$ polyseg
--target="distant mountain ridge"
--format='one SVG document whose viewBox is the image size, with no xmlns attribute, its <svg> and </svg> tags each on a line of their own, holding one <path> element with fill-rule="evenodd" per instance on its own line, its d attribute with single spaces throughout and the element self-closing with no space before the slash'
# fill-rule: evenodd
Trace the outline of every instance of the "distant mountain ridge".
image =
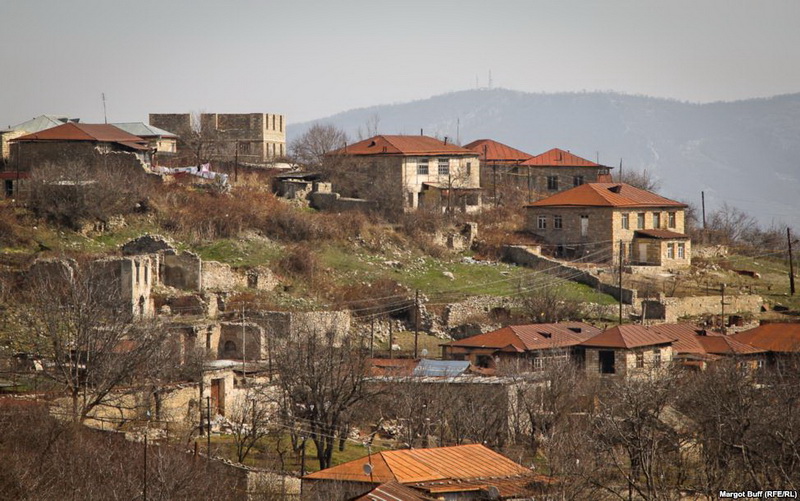
<svg viewBox="0 0 800 501">
<path fill-rule="evenodd" d="M 623 169 L 649 170 L 661 181 L 661 194 L 694 204 L 699 208 L 701 191 L 705 191 L 708 212 L 725 201 L 746 211 L 764 224 L 788 224 L 800 230 L 800 93 L 740 101 L 700 104 L 650 97 L 598 92 L 544 94 L 498 89 L 481 89 L 454 92 L 412 102 L 355 109 L 310 122 L 289 125 L 286 136 L 290 142 L 317 122 L 334 124 L 344 129 L 353 141 L 366 136 L 369 122 L 378 116 L 378 134 L 419 134 L 421 129 L 428 135 L 447 137 L 462 144 L 481 138 L 491 138 L 532 154 L 558 147 L 615 168 L 612 172 L 617 173 L 622 158 Z"/>
</svg>

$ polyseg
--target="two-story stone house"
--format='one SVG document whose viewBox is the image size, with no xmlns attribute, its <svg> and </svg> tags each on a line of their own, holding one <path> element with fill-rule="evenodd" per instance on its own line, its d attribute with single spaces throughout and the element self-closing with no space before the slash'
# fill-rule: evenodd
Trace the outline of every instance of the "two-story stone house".
<svg viewBox="0 0 800 501">
<path fill-rule="evenodd" d="M 575 155 L 567 151 L 558 148 L 554 148 L 528 159 L 520 164 L 519 174 L 528 178 L 528 182 L 533 193 L 532 198 L 539 199 L 587 183 L 592 183 L 606 180 L 611 168 Z"/>
<path fill-rule="evenodd" d="M 685 204 L 624 183 L 586 183 L 532 203 L 526 206 L 526 228 L 544 241 L 556 256 L 582 257 L 591 262 L 618 262 L 621 244 L 623 262 L 633 265 L 644 265 L 668 267 L 684 267 L 690 264 L 690 238 L 684 234 Z"/>
<path fill-rule="evenodd" d="M 378 135 L 329 153 L 329 158 L 342 157 L 360 159 L 367 169 L 375 183 L 387 183 L 393 192 L 393 198 L 401 199 L 404 210 L 412 210 L 425 206 L 435 206 L 473 212 L 479 210 L 481 204 L 479 155 L 471 150 L 429 136 L 393 135 Z"/>
</svg>

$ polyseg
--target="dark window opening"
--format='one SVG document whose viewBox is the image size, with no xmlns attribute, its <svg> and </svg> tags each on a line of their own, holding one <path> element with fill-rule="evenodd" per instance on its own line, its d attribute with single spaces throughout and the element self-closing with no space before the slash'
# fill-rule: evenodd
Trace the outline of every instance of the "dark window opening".
<svg viewBox="0 0 800 501">
<path fill-rule="evenodd" d="M 612 350 L 600 350 L 599 353 L 599 367 L 600 373 L 605 374 L 615 374 L 615 352 Z"/>
</svg>

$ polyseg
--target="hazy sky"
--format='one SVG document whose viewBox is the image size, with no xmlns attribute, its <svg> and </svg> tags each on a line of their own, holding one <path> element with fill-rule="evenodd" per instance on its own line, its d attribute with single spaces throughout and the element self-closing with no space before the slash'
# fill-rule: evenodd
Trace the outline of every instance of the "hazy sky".
<svg viewBox="0 0 800 501">
<path fill-rule="evenodd" d="M 487 86 L 490 69 L 494 86 L 534 92 L 609 90 L 702 102 L 767 96 L 800 91 L 800 0 L 692 0 L 408 1 L 225 1 L 0 0 L 0 128 L 45 113 L 67 114 L 88 121 L 103 121 L 101 93 L 106 93 L 109 121 L 146 121 L 148 112 L 183 112 L 197 110 L 224 112 L 274 112 L 286 114 L 289 122 L 305 121 L 356 107 L 406 101 L 457 90 Z"/>
</svg>

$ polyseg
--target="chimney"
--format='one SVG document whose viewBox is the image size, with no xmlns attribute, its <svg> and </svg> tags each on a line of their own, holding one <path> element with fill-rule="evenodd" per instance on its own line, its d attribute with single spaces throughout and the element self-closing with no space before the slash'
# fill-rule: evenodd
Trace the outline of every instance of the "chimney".
<svg viewBox="0 0 800 501">
<path fill-rule="evenodd" d="M 423 134 L 423 130 L 421 127 L 420 132 L 420 136 L 421 136 L 425 135 Z"/>
<path fill-rule="evenodd" d="M 444 138 L 444 143 L 446 146 L 448 142 L 448 138 L 446 135 Z"/>
</svg>

